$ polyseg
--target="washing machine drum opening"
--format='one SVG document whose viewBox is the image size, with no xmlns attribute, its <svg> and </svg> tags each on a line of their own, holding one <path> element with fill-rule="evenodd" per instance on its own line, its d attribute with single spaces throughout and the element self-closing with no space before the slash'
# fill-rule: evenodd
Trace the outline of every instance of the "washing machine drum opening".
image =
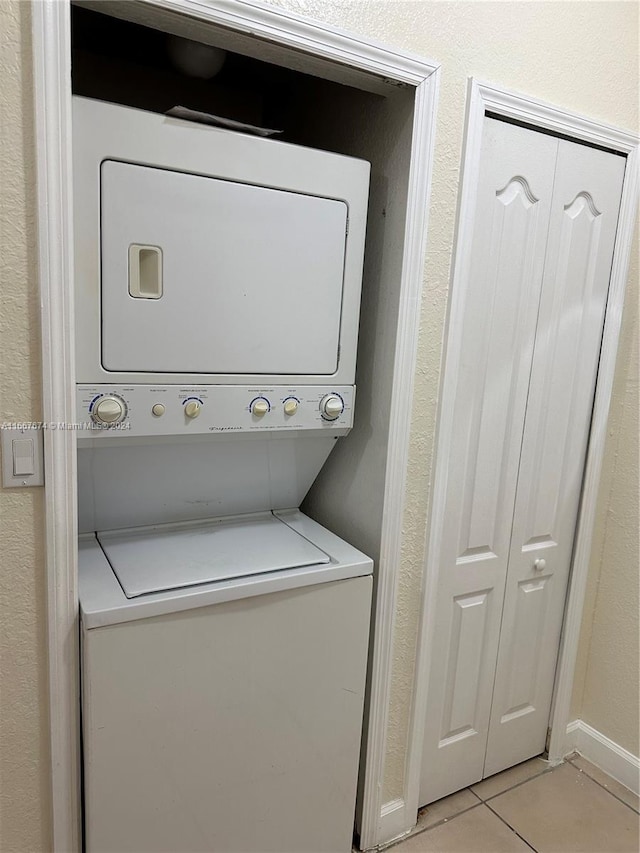
<svg viewBox="0 0 640 853">
<path fill-rule="evenodd" d="M 268 512 L 257 516 L 193 523 L 101 532 L 96 533 L 98 540 L 125 594 L 129 598 L 180 588 L 332 562 L 330 557 L 278 518 Z"/>
</svg>

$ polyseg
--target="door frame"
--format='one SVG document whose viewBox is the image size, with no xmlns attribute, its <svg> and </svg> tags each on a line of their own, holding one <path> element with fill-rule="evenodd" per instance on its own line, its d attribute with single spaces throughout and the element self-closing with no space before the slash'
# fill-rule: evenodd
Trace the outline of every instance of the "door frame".
<svg viewBox="0 0 640 853">
<path fill-rule="evenodd" d="M 409 813 L 416 816 L 419 805 L 419 793 L 429 673 L 432 653 L 436 595 L 439 573 L 448 467 L 454 418 L 454 403 L 463 333 L 462 324 L 470 259 L 484 120 L 487 113 L 526 124 L 536 129 L 617 151 L 627 157 L 606 311 L 587 456 L 551 711 L 548 756 L 551 764 L 559 764 L 572 747 L 567 737 L 571 698 L 581 626 L 598 492 L 606 439 L 608 417 L 633 233 L 638 206 L 638 137 L 629 132 L 615 128 L 534 98 L 469 78 L 464 143 L 444 359 L 441 379 L 431 506 L 424 563 L 421 607 L 413 698 L 405 779 L 405 799 Z"/>
<path fill-rule="evenodd" d="M 222 27 L 241 39 L 259 39 L 277 50 L 291 52 L 299 68 L 332 62 L 333 79 L 358 87 L 398 85 L 414 90 L 414 109 L 398 324 L 395 350 L 380 559 L 378 575 L 368 731 L 360 825 L 361 847 L 373 848 L 397 831 L 384 821 L 391 808 L 382 801 L 398 572 L 401 560 L 402 525 L 412 397 L 417 350 L 431 180 L 440 71 L 439 64 L 252 0 L 148 0 L 134 5 L 161 23 L 164 17 L 177 14 L 194 25 Z M 72 221 L 70 0 L 43 0 L 32 5 L 39 280 L 41 306 L 44 422 L 73 424 L 75 409 L 75 371 L 73 337 L 73 246 Z M 81 850 L 81 817 L 76 495 L 76 446 L 74 429 L 45 430 L 45 496 L 49 718 L 51 761 L 53 852 L 64 853 Z"/>
</svg>

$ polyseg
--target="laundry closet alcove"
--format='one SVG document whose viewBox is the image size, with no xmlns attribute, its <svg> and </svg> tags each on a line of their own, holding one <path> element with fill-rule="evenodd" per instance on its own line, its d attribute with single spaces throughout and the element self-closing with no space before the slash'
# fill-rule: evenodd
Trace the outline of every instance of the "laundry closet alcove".
<svg viewBox="0 0 640 853">
<path fill-rule="evenodd" d="M 371 185 L 357 378 L 359 419 L 348 445 L 335 449 L 335 462 L 323 472 L 307 502 L 307 512 L 335 531 L 348 530 L 349 538 L 374 557 L 378 569 L 376 630 L 370 654 L 370 701 L 358 820 L 362 846 L 372 846 L 380 840 L 381 778 L 385 745 L 396 572 L 399 560 L 410 413 L 426 235 L 426 222 L 438 65 L 401 54 L 257 4 L 164 0 L 151 3 L 83 3 L 74 11 L 68 3 L 38 5 L 34 9 L 34 46 L 39 144 L 39 199 L 41 282 L 43 297 L 43 353 L 52 370 L 45 384 L 45 419 L 73 422 L 75 405 L 72 390 L 74 381 L 69 298 L 72 277 L 71 186 L 70 162 L 71 51 L 71 11 L 104 16 L 106 30 L 112 20 L 215 44 L 239 58 L 240 78 L 252 80 L 240 102 L 249 113 L 236 118 L 259 123 L 260 101 L 250 87 L 264 90 L 273 78 L 251 72 L 268 66 L 287 83 L 268 105 L 281 113 L 290 142 L 370 160 L 375 172 Z M 75 434 L 59 432 L 46 435 L 49 599 L 49 629 L 55 850 L 77 849 L 79 832 L 77 629 Z M 112 92 L 75 91 L 85 97 L 114 98 L 114 90 L 150 92 L 148 75 L 136 75 L 117 55 L 121 45 L 116 39 L 109 50 L 79 52 L 73 57 L 76 80 L 93 76 Z M 126 104 L 157 111 L 157 104 Z M 154 90 L 164 96 L 170 87 L 162 84 Z"/>
</svg>

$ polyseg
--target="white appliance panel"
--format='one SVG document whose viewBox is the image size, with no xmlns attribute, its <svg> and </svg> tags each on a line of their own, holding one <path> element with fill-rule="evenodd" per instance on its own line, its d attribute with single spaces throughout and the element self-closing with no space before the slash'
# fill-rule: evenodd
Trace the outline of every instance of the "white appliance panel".
<svg viewBox="0 0 640 853">
<path fill-rule="evenodd" d="M 299 506 L 336 443 L 336 434 L 300 431 L 264 433 L 260 435 L 227 434 L 180 438 L 133 439 L 126 441 L 101 437 L 78 450 L 78 525 L 81 532 L 191 520 L 295 507 Z"/>
<path fill-rule="evenodd" d="M 101 167 L 101 237 L 102 363 L 107 371 L 208 374 L 333 374 L 337 370 L 348 206 L 340 201 L 178 172 L 106 160 Z M 159 251 L 156 268 L 158 290 L 145 296 L 132 296 L 132 273 L 138 274 L 139 257 L 130 252 L 131 246 L 147 246 Z"/>
<path fill-rule="evenodd" d="M 97 533 L 97 538 L 127 598 L 188 586 L 329 562 L 330 557 L 270 512 L 258 515 L 208 520 L 204 522 L 165 526 L 154 526 Z"/>
<path fill-rule="evenodd" d="M 168 386 L 156 384 L 143 386 L 95 385 L 77 385 L 76 416 L 79 440 L 103 441 L 143 436 L 249 434 L 302 431 L 321 431 L 344 435 L 353 426 L 355 387 L 337 385 L 313 386 Z M 118 399 L 122 408 L 122 420 L 113 426 L 105 427 L 91 422 L 97 403 L 105 397 Z M 342 412 L 331 420 L 322 412 L 323 401 L 335 397 Z M 197 417 L 188 417 L 187 406 L 191 401 L 198 404 Z M 264 414 L 254 413 L 257 401 L 264 403 Z"/>
<path fill-rule="evenodd" d="M 247 599 L 82 632 L 86 851 L 92 853 L 201 853 L 205 851 L 280 853 L 351 853 L 365 681 L 369 614 L 372 579 L 368 576 Z"/>
</svg>

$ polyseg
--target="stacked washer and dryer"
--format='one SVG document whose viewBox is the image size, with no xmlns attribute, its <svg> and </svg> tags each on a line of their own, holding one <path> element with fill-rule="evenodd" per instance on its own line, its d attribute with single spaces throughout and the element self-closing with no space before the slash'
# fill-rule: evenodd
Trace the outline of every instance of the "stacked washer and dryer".
<svg viewBox="0 0 640 853">
<path fill-rule="evenodd" d="M 78 97 L 73 112 L 77 387 L 77 420 L 85 424 L 78 438 L 79 553 L 85 838 L 88 853 L 218 851 L 345 853 L 351 848 L 364 696 L 372 583 L 372 560 L 300 512 L 300 504 L 337 441 L 351 430 L 354 416 L 356 351 L 369 176 L 367 162 Z"/>
</svg>

